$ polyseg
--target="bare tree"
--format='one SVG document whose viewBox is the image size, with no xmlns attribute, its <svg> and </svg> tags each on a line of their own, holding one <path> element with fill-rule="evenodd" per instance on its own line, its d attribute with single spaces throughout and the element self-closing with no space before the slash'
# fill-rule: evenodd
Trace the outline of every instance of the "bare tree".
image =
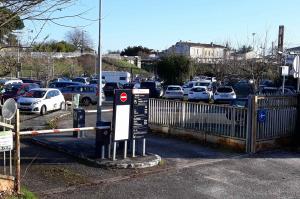
<svg viewBox="0 0 300 199">
<path fill-rule="evenodd" d="M 92 40 L 90 36 L 86 31 L 76 28 L 67 32 L 65 36 L 67 41 L 72 44 L 79 49 L 83 50 L 83 51 L 87 50 L 88 51 L 92 50 L 93 46 L 93 44 Z"/>
</svg>

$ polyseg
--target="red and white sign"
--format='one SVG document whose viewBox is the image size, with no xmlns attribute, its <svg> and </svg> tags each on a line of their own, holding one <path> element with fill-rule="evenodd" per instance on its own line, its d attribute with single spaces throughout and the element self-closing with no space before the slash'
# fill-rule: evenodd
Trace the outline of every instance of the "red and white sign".
<svg viewBox="0 0 300 199">
<path fill-rule="evenodd" d="M 126 102 L 127 100 L 127 95 L 124 91 L 122 94 L 121 92 L 120 99 L 121 102 Z"/>
</svg>

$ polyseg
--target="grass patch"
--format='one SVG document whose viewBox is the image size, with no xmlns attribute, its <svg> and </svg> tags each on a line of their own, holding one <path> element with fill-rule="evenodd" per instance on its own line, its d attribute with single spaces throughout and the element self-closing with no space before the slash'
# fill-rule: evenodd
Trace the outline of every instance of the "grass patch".
<svg viewBox="0 0 300 199">
<path fill-rule="evenodd" d="M 10 196 L 4 197 L 6 199 L 38 199 L 38 197 L 32 192 L 27 189 L 28 188 L 22 187 L 21 190 L 21 195 L 19 196 L 14 195 Z"/>
<path fill-rule="evenodd" d="M 46 177 L 52 179 L 58 180 L 58 179 L 62 181 L 69 186 L 80 184 L 84 184 L 88 182 L 86 178 L 83 176 L 79 174 L 65 168 L 60 168 L 55 167 L 47 169 L 46 169 L 42 171 L 42 174 Z"/>
</svg>

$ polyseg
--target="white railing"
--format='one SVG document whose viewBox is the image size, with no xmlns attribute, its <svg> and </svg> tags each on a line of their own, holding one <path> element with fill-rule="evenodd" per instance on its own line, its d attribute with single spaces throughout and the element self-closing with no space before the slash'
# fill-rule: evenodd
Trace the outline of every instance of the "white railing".
<svg viewBox="0 0 300 199">
<path fill-rule="evenodd" d="M 263 111 L 266 113 L 266 118 L 264 122 L 257 122 L 257 130 L 256 128 L 257 136 L 257 140 L 262 140 L 271 139 L 289 136 L 293 135 L 297 131 L 295 131 L 297 120 L 297 96 L 270 96 L 266 97 L 258 96 L 257 99 L 257 105 L 256 112 Z"/>
<path fill-rule="evenodd" d="M 149 104 L 149 123 L 151 124 L 167 126 L 181 128 L 191 129 L 199 132 L 234 138 L 241 139 L 245 139 L 247 131 L 247 108 L 240 108 L 232 107 L 225 105 L 208 104 L 200 103 L 195 103 L 180 101 L 176 101 L 157 99 L 150 99 Z"/>
</svg>

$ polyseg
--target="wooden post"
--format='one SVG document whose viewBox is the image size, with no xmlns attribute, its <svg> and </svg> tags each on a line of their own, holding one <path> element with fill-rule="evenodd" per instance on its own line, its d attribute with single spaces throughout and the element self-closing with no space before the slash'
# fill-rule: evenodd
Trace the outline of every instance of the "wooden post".
<svg viewBox="0 0 300 199">
<path fill-rule="evenodd" d="M 15 164 L 15 191 L 18 195 L 19 194 L 21 193 L 20 184 L 20 149 L 20 118 L 19 109 L 17 109 L 15 117 L 15 158 L 14 156 Z"/>
</svg>

